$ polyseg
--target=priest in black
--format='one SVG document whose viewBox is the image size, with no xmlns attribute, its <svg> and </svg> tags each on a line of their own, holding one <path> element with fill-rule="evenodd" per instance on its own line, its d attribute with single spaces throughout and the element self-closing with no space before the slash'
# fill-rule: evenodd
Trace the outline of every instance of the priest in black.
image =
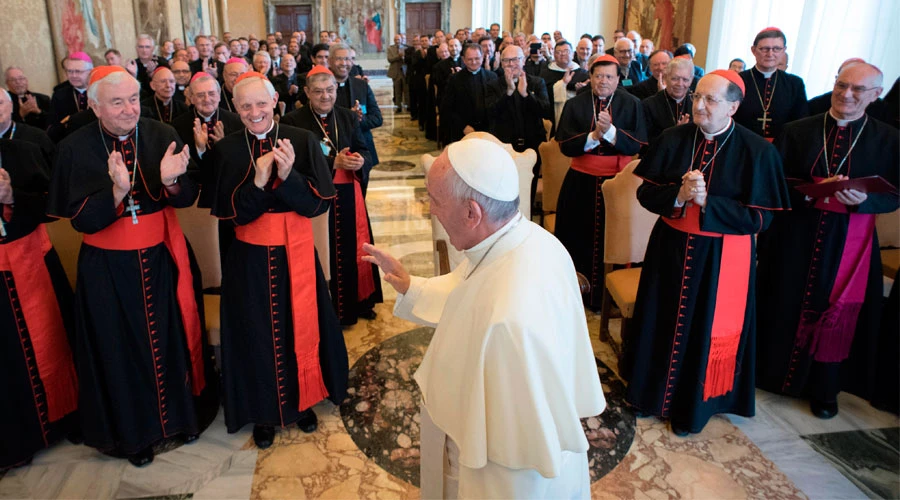
<svg viewBox="0 0 900 500">
<path fill-rule="evenodd" d="M 154 93 L 141 101 L 142 115 L 169 125 L 179 116 L 189 110 L 187 104 L 174 99 L 175 87 L 175 80 L 174 75 L 168 67 L 159 67 L 154 70 L 149 85 Z"/>
<path fill-rule="evenodd" d="M 441 103 L 442 116 L 441 118 L 442 128 L 446 126 L 448 143 L 457 141 L 470 132 L 479 131 L 487 131 L 489 126 L 485 97 L 487 84 L 496 79 L 496 74 L 482 68 L 483 55 L 479 45 L 467 44 L 462 53 L 465 68 L 452 76 L 448 82 Z"/>
<path fill-rule="evenodd" d="M 232 433 L 249 423 L 254 423 L 253 437 L 259 449 L 271 446 L 276 428 L 296 424 L 305 432 L 314 432 L 318 422 L 312 407 L 327 397 L 337 405 L 346 397 L 348 361 L 344 340 L 328 295 L 328 289 L 315 252 L 310 218 L 323 213 L 331 207 L 335 192 L 328 167 L 314 134 L 272 120 L 278 96 L 270 82 L 257 72 L 249 72 L 240 77 L 235 87 L 235 101 L 246 129 L 226 136 L 211 149 L 217 175 L 217 189 L 211 214 L 235 225 L 236 237 L 224 263 L 221 310 L 222 363 L 226 427 Z"/>
<path fill-rule="evenodd" d="M 5 90 L 0 87 L 0 138 L 5 139 L 21 141 L 32 143 L 40 149 L 44 161 L 43 165 L 48 168 L 51 166 L 54 159 L 56 149 L 55 145 L 44 131 L 40 129 L 25 123 L 14 121 L 11 111 L 12 109 L 10 94 Z"/>
<path fill-rule="evenodd" d="M 893 109 L 893 105 L 878 97 L 870 103 L 864 112 L 871 118 L 874 118 L 897 128 L 898 124 L 896 117 L 900 110 Z M 812 116 L 828 112 L 831 108 L 832 96 L 833 92 L 829 91 L 821 95 L 812 98 L 808 100 L 809 115 Z M 852 58 L 843 62 L 838 70 L 838 75 L 847 65 L 858 63 L 865 63 L 864 59 L 856 58 Z M 899 77 L 896 82 L 900 82 Z"/>
<path fill-rule="evenodd" d="M 804 82 L 800 77 L 785 72 L 776 68 L 786 48 L 786 39 L 783 32 L 776 28 L 766 28 L 757 35 L 751 48 L 756 60 L 755 66 L 740 73 L 747 90 L 747 95 L 734 117 L 736 122 L 772 142 L 780 135 L 782 128 L 786 123 L 806 117 L 809 113 Z"/>
<path fill-rule="evenodd" d="M 329 217 L 330 236 L 331 288 L 332 302 L 342 325 L 348 326 L 357 323 L 358 318 L 375 319 L 374 305 L 383 301 L 380 277 L 375 266 L 363 261 L 362 245 L 374 241 L 362 191 L 362 174 L 371 160 L 356 117 L 353 112 L 334 105 L 336 83 L 329 69 L 316 66 L 309 74 L 305 90 L 310 104 L 285 116 L 283 123 L 305 129 L 318 138 L 332 172 L 337 195 Z"/>
<path fill-rule="evenodd" d="M 59 142 L 66 134 L 68 120 L 75 114 L 88 108 L 87 86 L 89 75 L 93 67 L 92 58 L 83 52 L 75 52 L 67 56 L 63 63 L 67 76 L 67 80 L 55 86 L 51 97 L 50 116 L 48 134 L 54 142 Z"/>
<path fill-rule="evenodd" d="M 510 46 L 505 48 L 501 56 L 504 72 L 503 79 L 498 78 L 487 85 L 485 101 L 489 117 L 489 131 L 504 143 L 511 144 L 515 151 L 522 152 L 530 148 L 537 152 L 540 144 L 546 140 L 546 133 L 543 123 L 544 118 L 549 118 L 551 111 L 550 103 L 546 88 L 541 78 L 528 75 L 524 72 L 524 54 L 519 46 Z"/>
<path fill-rule="evenodd" d="M 72 291 L 58 256 L 52 247 L 45 226 L 46 191 L 49 183 L 48 170 L 38 146 L 25 142 L 0 139 L 0 379 L 3 383 L 0 392 L 0 426 L 7 431 L 0 434 L 0 470 L 28 463 L 36 452 L 49 446 L 65 435 L 78 403 L 77 380 L 68 338 L 72 328 Z"/>
<path fill-rule="evenodd" d="M 646 121 L 648 143 L 652 144 L 665 129 L 691 122 L 692 104 L 692 99 L 690 95 L 693 67 L 691 61 L 684 59 L 675 59 L 670 61 L 661 77 L 665 83 L 665 88 L 654 95 L 642 101 L 643 110 Z"/>
<path fill-rule="evenodd" d="M 554 60 L 543 67 L 539 76 L 544 80 L 550 99 L 553 104 L 553 112 L 551 120 L 553 124 L 553 131 L 555 131 L 566 102 L 577 94 L 575 93 L 586 86 L 590 86 L 588 72 L 572 61 L 573 51 L 571 44 L 563 39 L 556 44 L 554 51 Z"/>
<path fill-rule="evenodd" d="M 762 389 L 810 399 L 811 411 L 820 418 L 830 418 L 838 412 L 837 395 L 843 389 L 869 400 L 884 394 L 886 381 L 878 377 L 883 291 L 882 267 L 874 214 L 893 212 L 899 207 L 897 194 L 845 189 L 823 198 L 808 198 L 793 188 L 791 192 L 793 211 L 777 214 L 769 230 L 759 238 L 759 269 L 758 318 L 759 331 L 758 384 Z M 788 124 L 776 145 L 784 160 L 785 176 L 791 185 L 839 181 L 878 175 L 897 187 L 899 154 L 897 130 L 867 115 L 866 108 L 882 91 L 881 71 L 865 63 L 846 65 L 835 82 L 830 111 Z M 886 333 L 896 338 L 898 331 Z M 896 366 L 896 351 L 892 363 Z M 896 403 L 896 391 L 891 396 Z"/>
<path fill-rule="evenodd" d="M 342 44 L 334 44 L 329 47 L 329 63 L 328 68 L 332 71 L 337 83 L 336 105 L 354 112 L 357 117 L 360 131 L 365 141 L 370 157 L 370 162 L 361 173 L 361 182 L 363 197 L 366 193 L 370 171 L 379 162 L 372 134 L 372 130 L 381 126 L 383 122 L 383 118 L 374 94 L 367 81 L 350 75 L 352 64 L 349 47 Z"/>
<path fill-rule="evenodd" d="M 585 298 L 587 307 L 599 311 L 604 289 L 604 265 L 603 261 L 605 212 L 601 187 L 602 183 L 623 169 L 646 143 L 645 123 L 640 101 L 623 89 L 618 88 L 618 63 L 613 56 L 605 55 L 596 59 L 590 69 L 591 92 L 583 92 L 567 101 L 557 128 L 556 138 L 564 155 L 572 158 L 571 166 L 564 179 L 559 196 L 555 234 L 568 251 L 577 270 L 591 281 L 591 292 Z"/>
<path fill-rule="evenodd" d="M 49 127 L 50 113 L 50 97 L 44 94 L 33 92 L 28 88 L 28 80 L 21 68 L 10 66 L 5 72 L 7 88 L 12 98 L 13 104 L 12 116 L 15 121 L 33 126 L 45 131 Z"/>
<path fill-rule="evenodd" d="M 434 102 L 437 107 L 438 116 L 442 112 L 441 105 L 446 86 L 452 76 L 458 72 L 463 68 L 463 64 L 461 56 L 462 47 L 459 41 L 454 38 L 447 43 L 450 57 L 442 60 L 434 65 L 428 84 L 428 89 L 429 95 L 434 95 Z M 426 126 L 426 137 L 428 137 L 428 128 L 433 127 L 432 131 L 440 144 L 445 144 L 448 142 L 447 127 L 438 127 L 436 117 L 431 116 Z"/>
<path fill-rule="evenodd" d="M 657 94 L 661 90 L 665 88 L 664 74 L 667 66 L 672 59 L 671 53 L 666 50 L 657 50 L 650 55 L 648 69 L 649 69 L 648 78 L 637 84 L 627 88 L 630 93 L 642 101 Z"/>
<path fill-rule="evenodd" d="M 199 431 L 193 396 L 200 396 L 209 377 L 205 370 L 199 277 L 174 209 L 191 206 L 197 198 L 196 184 L 184 175 L 191 157 L 173 129 L 154 120 L 139 119 L 139 84 L 122 67 L 105 65 L 94 70 L 91 77 L 92 106 L 100 121 L 82 128 L 61 143 L 50 186 L 47 213 L 53 217 L 70 219 L 73 227 L 84 235 L 78 262 L 78 279 L 75 296 L 75 341 L 73 346 L 80 389 L 79 408 L 86 445 L 125 456 L 136 466 L 147 465 L 153 458 L 152 444 L 179 435 L 186 441 L 194 441 Z"/>
<path fill-rule="evenodd" d="M 223 77 L 221 81 L 221 96 L 219 102 L 219 107 L 230 112 L 236 113 L 233 103 L 233 89 L 236 79 L 242 74 L 248 71 L 249 67 L 244 59 L 236 57 L 232 57 L 223 65 Z"/>
<path fill-rule="evenodd" d="M 730 119 L 738 107 L 744 90 L 738 73 L 719 69 L 700 79 L 693 104 L 693 123 L 667 129 L 649 149 L 633 173 L 645 180 L 636 193 L 641 205 L 660 216 L 652 231 L 643 265 L 634 313 L 632 334 L 624 340 L 621 370 L 628 383 L 626 399 L 641 414 L 669 418 L 674 433 L 679 436 L 700 432 L 713 414 L 732 413 L 748 417 L 754 415 L 756 345 L 755 268 L 754 235 L 766 229 L 772 218 L 772 212 L 789 208 L 787 188 L 782 175 L 780 158 L 772 145 Z"/>
</svg>

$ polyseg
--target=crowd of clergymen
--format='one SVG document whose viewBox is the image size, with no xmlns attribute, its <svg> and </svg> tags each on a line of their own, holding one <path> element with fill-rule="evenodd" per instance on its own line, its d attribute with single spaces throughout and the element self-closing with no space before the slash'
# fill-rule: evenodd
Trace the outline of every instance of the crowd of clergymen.
<svg viewBox="0 0 900 500">
<path fill-rule="evenodd" d="M 199 435 L 198 410 L 224 394 L 226 425 L 231 433 L 252 422 L 256 444 L 270 447 L 277 427 L 296 423 L 307 433 L 317 429 L 312 406 L 326 397 L 339 404 L 347 390 L 347 355 L 340 327 L 375 317 L 372 306 L 383 299 L 377 268 L 361 259 L 363 244 L 373 242 L 364 200 L 370 169 L 379 162 L 370 130 L 383 124 L 380 109 L 352 48 L 324 30 L 314 46 L 298 31 L 285 43 L 281 33 L 245 38 L 198 36 L 190 47 L 139 36 L 134 60 L 110 48 L 103 67 L 79 51 L 61 61 L 67 77 L 49 96 L 29 91 L 27 78 L 18 66 L 5 70 L 7 91 L 0 91 L 0 244 L 0 276 L 10 301 L 0 301 L 10 392 L 2 422 L 22 432 L 5 436 L 0 468 L 29 463 L 33 454 L 65 435 L 143 466 L 153 460 L 153 444 L 178 435 L 190 443 Z M 851 390 L 896 413 L 896 391 L 873 383 L 897 381 L 894 345 L 882 335 L 881 272 L 873 215 L 897 209 L 897 193 L 861 190 L 853 185 L 816 199 L 795 192 L 796 185 L 878 175 L 897 186 L 897 84 L 883 101 L 880 70 L 856 59 L 839 67 L 834 92 L 808 100 L 801 78 L 786 72 L 786 38 L 778 28 L 766 28 L 751 42 L 756 64 L 748 70 L 740 59 L 706 77 L 693 63 L 690 43 L 668 52 L 635 33 L 618 31 L 609 51 L 602 36 L 583 35 L 574 45 L 560 34 L 510 36 L 496 26 L 457 30 L 454 38 L 398 35 L 386 50 L 397 112 L 406 107 L 427 137 L 449 145 L 473 131 L 488 131 L 517 151 L 538 148 L 551 134 L 572 163 L 559 196 L 556 235 L 593 287 L 585 305 L 598 309 L 603 288 L 604 205 L 600 186 L 639 155 L 640 202 L 661 217 L 648 248 L 630 339 L 625 339 L 622 374 L 629 381 L 628 400 L 640 414 L 670 418 L 677 435 L 700 431 L 713 413 L 752 415 L 755 386 L 810 398 L 813 412 L 824 419 L 837 413 L 837 392 Z M 204 336 L 198 269 L 172 210 L 196 204 L 218 217 L 223 280 L 221 383 Z M 43 228 L 49 217 L 66 218 L 84 235 L 74 296 Z M 315 264 L 308 219 L 329 213 L 330 281 Z"/>
</svg>

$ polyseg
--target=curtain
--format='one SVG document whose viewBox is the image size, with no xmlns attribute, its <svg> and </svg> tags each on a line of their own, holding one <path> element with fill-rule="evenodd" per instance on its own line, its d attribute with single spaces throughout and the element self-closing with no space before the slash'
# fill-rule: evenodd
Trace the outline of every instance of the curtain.
<svg viewBox="0 0 900 500">
<path fill-rule="evenodd" d="M 564 38 L 574 45 L 583 33 L 600 34 L 600 29 L 602 2 L 595 0 L 535 0 L 535 20 L 534 33 L 539 35 L 545 32 L 552 33 L 556 30 L 561 31 Z"/>
<path fill-rule="evenodd" d="M 471 29 L 473 30 L 478 27 L 482 27 L 488 30 L 491 24 L 496 23 L 500 24 L 502 28 L 509 29 L 508 27 L 503 27 L 503 22 L 504 0 L 472 0 L 472 20 Z"/>
<path fill-rule="evenodd" d="M 733 58 L 742 58 L 750 68 L 756 62 L 750 50 L 755 35 L 765 27 L 776 26 L 785 33 L 789 58 L 787 71 L 804 79 L 808 96 L 813 97 L 831 90 L 838 67 L 845 59 L 859 56 L 883 70 L 885 94 L 900 73 L 900 59 L 889 52 L 893 48 L 891 43 L 900 33 L 896 20 L 900 18 L 900 3 L 895 0 L 856 1 L 848 0 L 758 0 L 751 2 L 732 0 L 715 0 L 713 5 L 706 63 L 706 71 L 727 67 Z"/>
</svg>

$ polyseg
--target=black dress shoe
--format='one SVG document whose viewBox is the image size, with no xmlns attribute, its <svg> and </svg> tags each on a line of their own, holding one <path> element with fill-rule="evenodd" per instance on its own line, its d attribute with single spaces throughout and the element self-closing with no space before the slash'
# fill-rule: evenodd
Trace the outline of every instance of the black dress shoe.
<svg viewBox="0 0 900 500">
<path fill-rule="evenodd" d="M 831 402 L 826 402 L 811 400 L 810 405 L 811 412 L 817 417 L 821 419 L 832 419 L 838 412 L 838 405 L 837 401 Z"/>
<path fill-rule="evenodd" d="M 679 437 L 687 437 L 690 433 L 689 428 L 683 427 L 679 424 L 673 421 L 670 421 L 671 429 L 674 434 Z"/>
<path fill-rule="evenodd" d="M 253 438 L 256 445 L 259 449 L 267 449 L 272 445 L 274 440 L 275 430 L 273 426 L 259 425 L 255 425 L 253 431 Z"/>
<path fill-rule="evenodd" d="M 184 434 L 183 437 L 183 443 L 186 444 L 191 444 L 195 442 L 199 439 L 199 434 Z"/>
<path fill-rule="evenodd" d="M 66 435 L 66 439 L 72 444 L 79 445 L 83 443 L 84 439 L 83 435 L 80 430 L 73 429 L 69 431 Z"/>
<path fill-rule="evenodd" d="M 358 317 L 364 319 L 368 320 L 372 320 L 376 319 L 377 315 L 373 309 L 365 309 L 367 310 L 363 310 L 358 313 Z"/>
<path fill-rule="evenodd" d="M 305 433 L 310 433 L 314 432 L 317 428 L 317 417 L 315 413 L 311 408 L 302 412 L 300 418 L 297 422 L 297 426 Z"/>
<path fill-rule="evenodd" d="M 128 461 L 134 466 L 140 468 L 152 463 L 154 456 L 152 447 L 149 446 L 135 454 L 128 456 Z"/>
</svg>

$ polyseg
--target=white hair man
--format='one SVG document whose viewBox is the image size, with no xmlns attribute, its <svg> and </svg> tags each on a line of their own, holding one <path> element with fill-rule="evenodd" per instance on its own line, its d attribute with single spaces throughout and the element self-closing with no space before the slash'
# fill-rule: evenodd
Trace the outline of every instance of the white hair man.
<svg viewBox="0 0 900 500">
<path fill-rule="evenodd" d="M 897 332 L 889 325 L 880 327 L 884 299 L 881 261 L 875 216 L 898 209 L 897 194 L 847 185 L 859 179 L 878 175 L 894 186 L 900 181 L 897 166 L 900 156 L 896 129 L 870 116 L 866 108 L 883 93 L 883 75 L 879 69 L 861 60 L 843 64 L 833 86 L 829 111 L 789 123 L 775 144 L 783 159 L 785 177 L 808 187 L 812 184 L 829 190 L 805 196 L 796 190 L 790 213 L 776 213 L 769 230 L 759 237 L 759 278 L 757 314 L 761 346 L 756 366 L 757 384 L 766 390 L 809 399 L 812 413 L 823 420 L 838 414 L 838 395 L 842 389 L 870 400 L 874 407 L 896 411 L 898 395 L 890 383 L 895 363 L 885 363 L 884 347 Z"/>
<path fill-rule="evenodd" d="M 428 279 L 410 276 L 402 264 L 383 250 L 367 245 L 368 260 L 381 266 L 385 280 L 400 293 L 393 312 L 395 316 L 437 328 L 422 362 L 414 377 L 422 394 L 422 498 L 469 498 L 585 498 L 590 496 L 586 440 L 579 419 L 600 414 L 606 407 L 590 346 L 575 269 L 565 250 L 554 237 L 519 213 L 519 181 L 514 161 L 502 147 L 488 140 L 469 138 L 449 145 L 429 169 L 426 183 L 432 211 L 446 230 L 452 245 L 465 253 L 466 259 L 448 275 Z M 443 473 L 446 459 L 458 474 Z"/>
<path fill-rule="evenodd" d="M 343 336 L 329 298 L 327 285 L 315 254 L 310 218 L 327 212 L 335 195 L 329 170 L 318 141 L 311 132 L 273 121 L 278 95 L 271 83 L 258 72 L 241 74 L 234 87 L 234 103 L 245 129 L 217 142 L 211 153 L 217 179 L 211 214 L 233 225 L 236 235 L 223 266 L 221 333 L 223 385 L 227 431 L 234 432 L 252 422 L 254 443 L 262 450 L 272 445 L 276 428 L 295 424 L 307 434 L 317 429 L 317 418 L 311 407 L 327 397 L 337 404 L 346 396 L 348 361 Z"/>
<path fill-rule="evenodd" d="M 188 111 L 188 106 L 184 102 L 174 98 L 176 90 L 176 80 L 174 74 L 169 68 L 160 66 L 152 73 L 150 84 L 153 94 L 141 101 L 143 115 L 170 125 L 175 118 Z"/>
<path fill-rule="evenodd" d="M 53 217 L 70 219 L 73 227 L 83 234 L 75 296 L 76 362 L 80 392 L 79 409 L 85 445 L 125 455 L 134 466 L 144 466 L 153 460 L 153 443 L 180 435 L 189 443 L 200 433 L 193 399 L 205 389 L 203 340 L 188 249 L 174 209 L 191 206 L 197 198 L 197 185 L 185 174 L 191 157 L 173 129 L 157 121 L 140 117 L 139 83 L 120 66 L 102 66 L 93 70 L 87 92 L 91 107 L 99 120 L 96 126 L 81 127 L 61 144 L 53 174 L 47 213 Z"/>
<path fill-rule="evenodd" d="M 614 49 L 614 55 L 618 62 L 619 66 L 619 85 L 623 87 L 627 88 L 642 82 L 645 78 L 643 71 L 639 62 L 635 60 L 635 44 L 628 38 L 621 38 L 615 42 Z"/>
<path fill-rule="evenodd" d="M 129 69 L 134 68 L 133 74 L 141 85 L 145 98 L 149 95 L 149 85 L 152 79 L 153 74 L 158 67 L 168 67 L 169 65 L 166 59 L 162 58 L 155 54 L 156 43 L 153 37 L 147 34 L 138 34 L 136 42 L 136 50 L 137 56 L 134 60 L 129 62 Z"/>
<path fill-rule="evenodd" d="M 688 59 L 674 59 L 669 61 L 659 78 L 663 89 L 642 101 L 647 130 L 648 143 L 654 142 L 665 129 L 690 122 L 692 115 L 692 101 L 690 93 L 693 76 L 693 64 Z M 650 60 L 658 59 L 661 51 L 653 55 Z"/>
<path fill-rule="evenodd" d="M 10 66 L 5 71 L 5 78 L 6 86 L 12 98 L 13 106 L 12 116 L 15 121 L 28 124 L 46 131 L 49 124 L 50 114 L 50 97 L 44 94 L 33 92 L 29 89 L 28 79 L 23 70 L 16 66 Z"/>
</svg>

